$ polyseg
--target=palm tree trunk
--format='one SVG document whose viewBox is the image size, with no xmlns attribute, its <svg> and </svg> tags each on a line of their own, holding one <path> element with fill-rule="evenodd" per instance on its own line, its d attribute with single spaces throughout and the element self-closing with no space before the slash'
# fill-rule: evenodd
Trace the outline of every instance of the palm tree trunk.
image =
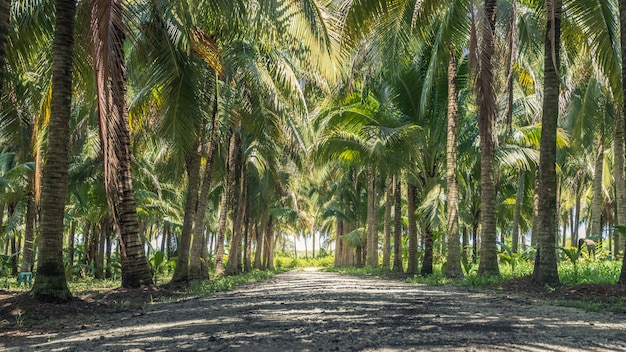
<svg viewBox="0 0 626 352">
<path fill-rule="evenodd" d="M 32 291 L 33 296 L 38 300 L 69 301 L 72 297 L 66 281 L 63 259 L 64 214 L 68 180 L 68 153 L 72 90 L 72 68 L 74 28 L 76 5 L 75 0 L 57 0 L 56 9 L 56 25 L 53 43 L 52 84 L 52 92 L 50 120 L 48 127 L 48 149 L 47 160 L 43 168 L 43 172 L 41 196 L 41 229 L 38 247 L 38 257 L 37 272 Z"/>
<path fill-rule="evenodd" d="M 538 210 L 538 244 L 534 275 L 536 281 L 543 285 L 557 285 L 559 281 L 557 266 L 556 248 L 557 216 L 556 211 L 557 207 L 556 200 L 557 195 L 556 170 L 556 137 L 558 114 L 560 83 L 558 68 L 560 64 L 560 36 L 561 0 L 551 0 L 547 2 L 548 19 L 545 44 L 544 63 L 544 94 L 540 153 L 538 194 L 540 194 Z"/>
<path fill-rule="evenodd" d="M 375 232 L 374 225 L 374 211 L 375 197 L 376 199 L 374 182 L 375 178 L 375 172 L 374 167 L 370 165 L 367 172 L 367 231 L 366 254 L 366 264 L 373 267 L 377 266 L 377 250 L 375 250 L 374 237 Z"/>
<path fill-rule="evenodd" d="M 24 233 L 23 258 L 21 262 L 21 266 L 20 271 L 25 272 L 32 271 L 34 255 L 33 251 L 34 245 L 34 234 L 36 211 L 33 196 L 33 192 L 29 192 L 27 200 L 27 205 L 24 228 Z M 30 176 L 30 187 L 33 187 L 33 176 Z"/>
<path fill-rule="evenodd" d="M 418 273 L 418 239 L 416 217 L 416 186 L 408 182 L 407 193 L 408 228 L 408 234 L 408 261 L 407 274 L 414 274 Z"/>
<path fill-rule="evenodd" d="M 604 152 L 603 124 L 601 123 L 599 128 L 601 129 L 598 136 L 597 147 L 597 151 L 594 168 L 594 173 L 592 203 L 591 211 L 592 213 L 591 228 L 590 237 L 594 240 L 601 239 L 602 233 L 602 226 L 601 221 L 603 208 L 602 204 L 603 194 L 603 174 Z"/>
<path fill-rule="evenodd" d="M 172 278 L 172 282 L 187 282 L 189 279 L 189 261 L 192 238 L 193 222 L 195 215 L 198 197 L 198 193 L 200 178 L 200 157 L 197 151 L 197 144 L 193 144 L 189 149 L 185 158 L 186 162 L 188 180 L 187 191 L 184 213 L 183 224 L 180 243 L 178 247 L 178 253 L 175 271 Z"/>
<path fill-rule="evenodd" d="M 514 211 L 514 217 L 512 227 L 512 252 L 517 254 L 519 246 L 519 225 L 521 217 L 521 210 L 523 201 L 524 191 L 524 187 L 525 171 L 520 169 L 519 174 L 518 187 L 517 191 L 516 200 Z"/>
<path fill-rule="evenodd" d="M 433 233 L 432 228 L 430 224 L 425 224 L 424 233 L 424 255 L 423 262 L 420 274 L 424 276 L 433 274 L 433 250 L 434 252 Z"/>
<path fill-rule="evenodd" d="M 231 142 L 229 147 L 228 184 L 232 205 L 232 213 L 233 231 L 231 236 L 229 257 L 225 270 L 225 274 L 230 275 L 238 274 L 239 262 L 241 258 L 239 253 L 241 246 L 241 219 L 242 201 L 241 196 L 243 192 L 241 188 L 243 183 L 242 170 L 241 140 L 239 135 L 234 128 L 231 128 Z"/>
<path fill-rule="evenodd" d="M 401 183 L 400 177 L 396 176 L 395 178 L 394 199 L 394 250 L 393 271 L 398 272 L 404 272 L 403 266 L 402 249 L 403 245 L 402 240 L 402 217 L 401 210 L 402 206 Z"/>
<path fill-rule="evenodd" d="M 383 253 L 383 261 L 382 266 L 385 270 L 390 268 L 391 248 L 391 212 L 393 204 L 393 177 L 389 175 L 387 179 L 386 190 L 384 222 Z"/>
<path fill-rule="evenodd" d="M 494 160 L 495 150 L 495 133 L 497 109 L 496 98 L 494 86 L 494 73 L 493 60 L 495 60 L 494 40 L 495 34 L 496 0 L 484 0 L 484 21 L 481 28 L 480 66 L 477 81 L 477 101 L 478 105 L 481 163 L 481 254 L 478 274 L 484 276 L 499 275 L 496 242 L 497 238 L 496 229 L 496 198 Z"/>
<path fill-rule="evenodd" d="M 572 247 L 576 247 L 578 242 L 578 237 L 580 220 L 581 206 L 581 195 L 579 190 L 577 188 L 576 192 L 575 209 L 574 219 L 574 223 L 572 229 L 572 234 L 571 245 Z"/>
<path fill-rule="evenodd" d="M 343 260 L 343 246 L 344 244 L 341 236 L 343 236 L 343 221 L 339 220 L 336 220 L 335 233 L 335 246 L 334 267 L 341 267 L 344 265 Z"/>
<path fill-rule="evenodd" d="M 9 29 L 10 10 L 11 6 L 11 0 L 0 0 L 0 95 L 2 92 L 3 86 L 4 72 L 6 53 L 6 47 Z"/>
<path fill-rule="evenodd" d="M 204 230 L 205 217 L 209 199 L 209 194 L 211 189 L 213 169 L 217 147 L 219 134 L 218 94 L 216 84 L 214 100 L 210 135 L 209 137 L 205 168 L 195 217 L 193 231 L 193 239 L 190 257 L 192 258 L 190 262 L 189 273 L 191 280 L 198 280 L 208 278 L 208 257 L 202 254 L 206 251 L 207 241 Z"/>
<path fill-rule="evenodd" d="M 448 101 L 447 124 L 446 168 L 447 196 L 447 234 L 448 246 L 447 261 L 445 271 L 446 277 L 458 277 L 462 275 L 462 270 L 460 262 L 459 231 L 459 203 L 457 172 L 457 151 L 458 145 L 457 138 L 458 130 L 457 126 L 458 114 L 457 72 L 456 51 L 452 48 L 449 53 L 448 74 Z"/>
<path fill-rule="evenodd" d="M 265 268 L 270 270 L 274 269 L 274 252 L 275 246 L 274 223 L 274 219 L 271 215 L 267 223 L 267 227 L 265 235 L 267 252 L 267 256 Z"/>
<path fill-rule="evenodd" d="M 259 226 L 263 226 L 262 225 L 259 225 L 255 226 L 255 242 L 256 246 L 255 249 L 254 264 L 254 268 L 257 269 L 261 270 L 262 269 L 261 260 L 261 256 L 263 252 L 263 231 L 259 231 Z"/>
<path fill-rule="evenodd" d="M 93 36 L 94 62 L 96 69 L 101 146 L 105 165 L 105 181 L 108 204 L 119 236 L 122 259 L 122 287 L 129 288 L 153 284 L 151 270 L 145 255 L 143 242 L 140 236 L 135 196 L 132 180 L 130 141 L 130 132 L 126 102 L 126 73 L 124 51 L 125 32 L 124 32 L 123 7 L 120 0 L 114 1 L 97 1 L 92 4 L 92 26 L 95 32 Z"/>
<path fill-rule="evenodd" d="M 222 198 L 220 204 L 220 213 L 218 223 L 218 230 L 216 242 L 215 261 L 215 266 L 214 270 L 216 276 L 222 275 L 224 271 L 224 253 L 225 249 L 224 247 L 226 226 L 226 222 L 228 214 L 229 203 L 229 191 L 227 186 L 223 191 Z"/>
<path fill-rule="evenodd" d="M 621 65 L 622 69 L 622 100 L 621 113 L 618 113 L 619 119 L 617 119 L 623 128 L 624 126 L 624 119 L 626 119 L 626 35 L 623 34 L 626 32 L 626 0 L 619 0 L 620 31 L 622 34 L 620 37 L 621 49 L 621 55 L 622 61 Z M 626 190 L 621 194 L 621 190 L 617 197 L 618 199 L 618 224 L 626 226 Z M 619 280 L 619 284 L 626 285 L 626 247 L 624 249 L 623 261 Z M 620 187 L 624 187 L 624 178 L 623 161 L 622 162 L 622 167 L 620 171 L 622 175 L 621 179 L 616 176 L 616 182 L 621 183 Z M 620 156 L 623 160 L 624 147 L 623 137 L 619 151 Z M 616 169 L 618 167 L 616 159 Z M 619 237 L 615 237 L 617 242 Z M 623 243 L 626 245 L 626 239 Z"/>
</svg>

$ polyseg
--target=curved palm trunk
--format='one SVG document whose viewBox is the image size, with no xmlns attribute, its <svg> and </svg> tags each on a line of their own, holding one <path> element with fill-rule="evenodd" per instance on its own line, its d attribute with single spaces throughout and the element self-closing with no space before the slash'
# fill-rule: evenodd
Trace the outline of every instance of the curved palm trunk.
<svg viewBox="0 0 626 352">
<path fill-rule="evenodd" d="M 37 300 L 69 301 L 72 297 L 66 281 L 63 259 L 63 241 L 64 227 L 63 223 L 68 179 L 68 153 L 72 90 L 72 67 L 74 28 L 76 5 L 75 0 L 58 0 L 56 7 L 56 23 L 53 47 L 51 116 L 48 127 L 48 153 L 43 169 L 41 199 L 41 230 L 38 247 L 38 258 L 37 271 L 32 293 Z"/>
<path fill-rule="evenodd" d="M 9 19 L 11 4 L 11 0 L 0 0 L 0 93 L 2 93 L 4 74 L 5 61 L 6 53 L 6 47 L 8 35 L 9 27 Z"/>
<path fill-rule="evenodd" d="M 477 100 L 479 108 L 479 123 L 481 166 L 481 241 L 480 262 L 478 272 L 481 276 L 499 275 L 496 242 L 497 238 L 496 229 L 496 196 L 494 168 L 495 142 L 495 131 L 497 108 L 494 86 L 494 71 L 493 62 L 495 54 L 494 47 L 496 7 L 497 0 L 485 0 L 484 5 L 484 21 L 481 27 L 482 40 L 479 53 L 480 61 L 480 66 L 477 81 Z"/>
<path fill-rule="evenodd" d="M 386 187 L 385 204 L 384 222 L 383 253 L 383 261 L 382 265 L 384 269 L 390 269 L 390 261 L 391 255 L 390 251 L 391 247 L 391 210 L 393 203 L 393 177 L 388 175 Z"/>
<path fill-rule="evenodd" d="M 560 34 L 561 0 L 552 0 L 547 2 L 548 20 L 545 47 L 544 74 L 544 95 L 541 140 L 540 147 L 539 184 L 537 193 L 541 195 L 538 206 L 538 243 L 537 254 L 533 276 L 541 285 L 555 285 L 559 283 L 556 259 L 557 206 L 556 201 L 557 194 L 556 171 L 556 135 L 557 127 L 560 85 L 559 73 L 556 69 L 560 63 Z"/>
<path fill-rule="evenodd" d="M 122 270 L 122 286 L 127 288 L 153 284 L 151 270 L 145 255 L 143 242 L 140 235 L 135 196 L 132 180 L 130 141 L 130 131 L 126 101 L 126 75 L 124 51 L 125 32 L 124 34 L 123 7 L 120 1 L 94 1 L 92 7 L 93 55 L 97 81 L 99 118 L 101 145 L 105 168 L 105 187 L 111 215 L 114 221 L 120 242 Z"/>
<path fill-rule="evenodd" d="M 402 218 L 401 209 L 402 205 L 401 192 L 401 179 L 397 176 L 395 177 L 394 200 L 394 248 L 393 271 L 398 272 L 403 272 L 402 243 Z"/>
<path fill-rule="evenodd" d="M 457 90 L 457 72 L 456 55 L 455 50 L 451 50 L 448 67 L 448 84 L 447 141 L 446 152 L 447 212 L 447 234 L 448 246 L 447 261 L 445 271 L 446 277 L 457 277 L 462 276 L 462 270 L 460 262 L 459 232 L 459 228 L 458 201 L 459 203 L 457 172 L 457 147 L 458 149 L 457 135 L 458 131 L 457 126 L 458 115 Z"/>
<path fill-rule="evenodd" d="M 620 26 L 620 31 L 623 35 L 620 36 L 622 64 L 622 106 L 621 117 L 620 119 L 622 127 L 624 126 L 624 119 L 626 119 L 626 35 L 623 34 L 626 32 L 626 0 L 619 0 Z M 622 225 L 626 225 L 626 189 L 624 193 L 618 194 L 618 224 Z M 624 248 L 624 253 L 622 266 L 619 281 L 622 285 L 626 284 L 626 248 Z M 620 186 L 624 186 L 623 165 L 622 163 L 622 178 L 616 178 L 616 182 L 621 182 Z M 623 138 L 620 146 L 620 153 L 615 154 L 621 154 L 623 159 L 624 146 L 623 148 Z M 621 194 L 624 198 L 620 197 Z M 616 162 L 616 168 L 618 166 Z"/>
<path fill-rule="evenodd" d="M 418 239 L 416 219 L 416 187 L 410 183 L 408 183 L 407 192 L 407 200 L 408 222 L 408 243 L 408 261 L 407 274 L 414 274 L 418 273 L 418 260 L 417 256 L 418 247 L 417 243 Z"/>
<path fill-rule="evenodd" d="M 189 280 L 189 261 L 192 238 L 193 222 L 196 212 L 199 185 L 200 161 L 200 157 L 197 151 L 197 144 L 194 144 L 189 150 L 186 157 L 186 163 L 188 179 L 187 193 L 184 211 L 183 225 L 180 238 L 180 243 L 177 252 L 178 252 L 176 266 L 172 279 L 173 282 L 185 282 Z"/>
</svg>

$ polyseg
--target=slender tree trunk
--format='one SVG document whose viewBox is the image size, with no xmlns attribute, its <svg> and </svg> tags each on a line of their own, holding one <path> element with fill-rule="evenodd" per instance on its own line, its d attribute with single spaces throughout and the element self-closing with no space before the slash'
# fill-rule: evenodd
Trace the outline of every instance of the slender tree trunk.
<svg viewBox="0 0 626 352">
<path fill-rule="evenodd" d="M 424 276 L 433 274 L 433 233 L 432 228 L 430 224 L 426 224 L 424 231 L 424 257 L 422 267 L 420 273 Z"/>
<path fill-rule="evenodd" d="M 535 179 L 535 189 L 533 197 L 533 216 L 531 234 L 531 246 L 537 246 L 538 242 L 539 215 L 538 211 L 539 207 L 539 180 L 538 175 Z"/>
<path fill-rule="evenodd" d="M 223 274 L 224 270 L 224 245 L 225 239 L 226 223 L 229 205 L 229 191 L 227 186 L 224 190 L 222 196 L 220 207 L 220 213 L 218 223 L 218 230 L 216 242 L 215 261 L 215 275 L 218 276 Z"/>
<path fill-rule="evenodd" d="M 243 153 L 241 145 L 241 136 L 233 131 L 236 136 L 236 140 L 235 151 L 236 155 L 234 167 L 234 176 L 231 180 L 233 187 L 233 204 L 232 208 L 233 212 L 233 229 L 231 237 L 229 258 L 225 272 L 228 275 L 235 275 L 241 273 L 242 269 L 242 225 L 245 208 L 245 180 L 243 162 Z"/>
<path fill-rule="evenodd" d="M 416 186 L 408 182 L 407 193 L 408 226 L 408 261 L 407 274 L 418 274 L 418 239 L 416 217 Z"/>
<path fill-rule="evenodd" d="M 48 126 L 48 154 L 43 170 L 41 197 L 41 231 L 38 249 L 38 256 L 37 273 L 32 291 L 35 298 L 39 300 L 49 300 L 65 302 L 72 299 L 66 280 L 63 259 L 63 241 L 64 227 L 63 223 L 68 180 L 68 164 L 69 124 L 71 113 L 73 43 L 76 5 L 75 0 L 57 0 L 56 9 L 56 23 L 52 53 L 53 58 L 52 67 L 52 92 L 50 120 Z"/>
<path fill-rule="evenodd" d="M 402 238 L 402 216 L 401 211 L 402 207 L 401 190 L 401 182 L 400 177 L 396 176 L 395 178 L 394 197 L 394 250 L 393 271 L 398 272 L 404 272 L 403 265 L 402 250 L 403 245 Z"/>
<path fill-rule="evenodd" d="M 172 282 L 185 282 L 189 281 L 189 264 L 190 250 L 192 245 L 193 233 L 193 222 L 197 206 L 199 184 L 200 180 L 200 156 L 197 151 L 199 145 L 195 144 L 189 148 L 186 157 L 186 163 L 188 180 L 187 191 L 180 245 L 178 246 L 176 267 L 172 278 Z"/>
<path fill-rule="evenodd" d="M 391 249 L 391 212 L 393 204 L 393 177 L 389 175 L 387 179 L 386 190 L 384 221 L 383 254 L 383 260 L 382 267 L 387 270 L 390 269 Z"/>
<path fill-rule="evenodd" d="M 11 0 L 0 0 L 0 94 L 2 93 L 3 87 L 5 61 L 6 53 L 6 49 L 9 30 L 9 19 L 11 4 Z"/>
<path fill-rule="evenodd" d="M 74 266 L 75 248 L 75 238 L 77 222 L 75 219 L 74 221 L 72 221 L 70 225 L 70 229 L 68 241 L 68 247 L 69 251 L 68 258 L 68 264 L 69 268 Z"/>
<path fill-rule="evenodd" d="M 231 129 L 231 134 L 229 140 L 229 148 L 227 165 L 228 173 L 225 187 L 220 209 L 220 217 L 218 225 L 218 240 L 216 254 L 216 265 L 215 270 L 217 275 L 221 275 L 225 271 L 224 260 L 224 243 L 226 227 L 226 222 L 231 203 L 232 203 L 232 195 L 235 191 L 236 186 L 235 181 L 236 146 L 237 146 L 235 130 Z M 231 247 L 231 253 L 232 251 L 232 245 Z"/>
<path fill-rule="evenodd" d="M 538 213 L 539 217 L 538 236 L 538 246 L 534 274 L 535 280 L 544 285 L 557 285 L 559 281 L 557 266 L 556 248 L 557 216 L 556 211 L 557 207 L 556 200 L 557 195 L 556 170 L 556 133 L 557 127 L 560 85 L 560 81 L 558 68 L 560 64 L 560 36 L 561 0 L 548 0 L 547 5 L 548 20 L 545 45 L 544 78 L 544 93 L 542 127 L 540 148 L 539 181 L 538 195 L 540 194 Z"/>
<path fill-rule="evenodd" d="M 620 31 L 622 34 L 620 37 L 622 65 L 622 90 L 621 113 L 618 113 L 619 119 L 621 126 L 620 131 L 624 126 L 624 119 L 626 119 L 626 35 L 623 34 L 626 33 L 626 0 L 619 0 Z M 618 199 L 618 224 L 626 227 L 626 190 L 622 194 L 621 190 Z M 619 284 L 626 285 L 626 248 L 624 248 L 623 262 L 619 279 Z M 622 164 L 621 178 L 616 177 L 616 181 L 621 183 L 620 187 L 624 186 L 625 178 Z M 623 165 L 624 139 L 622 137 L 622 143 L 620 143 L 620 153 L 615 154 L 622 154 L 622 163 Z M 619 248 L 617 243 L 619 237 L 616 237 L 616 248 Z M 616 160 L 616 169 L 618 166 Z M 626 239 L 624 243 L 626 246 Z M 619 254 L 617 251 L 616 256 Z"/>
<path fill-rule="evenodd" d="M 497 235 L 496 230 L 496 197 L 494 164 L 496 123 L 497 109 L 496 96 L 494 88 L 494 69 L 493 62 L 495 58 L 494 44 L 496 11 L 497 0 L 484 0 L 484 21 L 481 27 L 480 66 L 477 81 L 478 88 L 477 95 L 478 105 L 481 163 L 481 255 L 478 273 L 483 276 L 499 275 L 496 242 Z"/>
<path fill-rule="evenodd" d="M 472 261 L 475 265 L 476 264 L 478 260 L 478 249 L 479 245 L 478 240 L 478 229 L 479 223 L 478 219 L 474 219 L 472 226 L 472 241 L 473 245 L 472 252 Z"/>
<path fill-rule="evenodd" d="M 218 96 L 217 83 L 216 84 L 213 105 L 213 109 L 211 127 L 207 150 L 205 169 L 201 187 L 193 230 L 193 240 L 191 250 L 190 275 L 190 279 L 195 280 L 203 279 L 208 277 L 208 256 L 203 256 L 203 252 L 206 252 L 207 240 L 204 230 L 205 215 L 208 204 L 212 181 L 213 167 L 218 143 L 219 131 Z"/>
<path fill-rule="evenodd" d="M 335 246 L 334 267 L 342 267 L 343 265 L 343 242 L 341 236 L 343 236 L 343 221 L 339 220 L 336 220 L 335 233 Z"/>
<path fill-rule="evenodd" d="M 460 263 L 459 232 L 459 203 L 457 172 L 457 151 L 458 145 L 457 138 L 458 130 L 457 125 L 458 113 L 457 72 L 456 51 L 453 47 L 449 52 L 448 73 L 448 101 L 447 124 L 446 169 L 447 197 L 447 229 L 448 249 L 445 273 L 446 277 L 458 277 L 462 276 L 462 269 Z M 431 264 L 431 274 L 432 272 L 432 262 Z"/>
<path fill-rule="evenodd" d="M 375 172 L 374 167 L 370 165 L 368 168 L 367 177 L 367 230 L 366 255 L 367 260 L 366 264 L 373 267 L 377 266 L 377 250 L 375 250 L 375 245 L 374 241 L 375 233 L 374 224 L 375 200 L 376 196 L 375 191 Z"/>
<path fill-rule="evenodd" d="M 467 231 L 467 227 L 463 225 L 462 230 L 462 259 L 465 263 L 469 262 L 468 253 L 469 241 L 469 237 Z"/>
<path fill-rule="evenodd" d="M 32 271 L 34 257 L 33 253 L 34 243 L 34 235 L 36 211 L 33 196 L 33 192 L 29 192 L 27 202 L 26 217 L 25 215 L 24 233 L 23 258 L 21 262 L 21 266 L 20 271 L 24 272 L 28 272 Z M 31 175 L 30 180 L 30 185 L 33 186 L 33 178 Z M 73 248 L 70 250 L 73 255 Z"/>
<path fill-rule="evenodd" d="M 271 215 L 267 223 L 267 227 L 265 236 L 266 240 L 267 254 L 267 261 L 265 267 L 267 269 L 274 270 L 274 253 L 275 245 L 274 224 L 274 220 Z"/>
<path fill-rule="evenodd" d="M 255 251 L 254 264 L 254 268 L 257 269 L 262 270 L 261 260 L 261 256 L 263 252 L 263 231 L 259 231 L 259 225 L 258 225 L 256 226 L 255 227 L 255 238 L 256 244 Z"/>
<path fill-rule="evenodd" d="M 252 265 L 252 237 L 250 231 L 250 227 L 251 227 L 249 214 L 250 213 L 246 212 L 245 222 L 244 239 L 244 272 L 248 272 L 252 271 L 253 266 Z"/>
<path fill-rule="evenodd" d="M 519 171 L 519 176 L 516 200 L 514 211 L 514 217 L 512 227 L 512 252 L 517 254 L 519 245 L 519 225 L 521 217 L 521 210 L 523 203 L 524 195 L 525 173 L 524 169 Z"/>
<path fill-rule="evenodd" d="M 575 215 L 574 226 L 572 229 L 572 240 L 571 238 L 572 247 L 576 247 L 577 245 L 579 229 L 580 220 L 581 206 L 581 196 L 579 191 L 578 188 L 576 192 L 575 209 Z"/>
<path fill-rule="evenodd" d="M 601 129 L 598 136 L 597 147 L 597 151 L 594 168 L 593 192 L 591 212 L 592 214 L 590 237 L 595 241 L 602 238 L 602 226 L 601 222 L 603 207 L 602 203 L 603 193 L 603 174 L 604 152 L 604 139 L 603 124 L 601 123 L 599 128 Z"/>
</svg>

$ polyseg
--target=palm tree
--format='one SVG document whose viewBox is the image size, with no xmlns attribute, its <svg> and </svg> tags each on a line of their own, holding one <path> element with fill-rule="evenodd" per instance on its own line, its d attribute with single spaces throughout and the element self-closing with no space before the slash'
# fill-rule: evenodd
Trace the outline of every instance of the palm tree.
<svg viewBox="0 0 626 352">
<path fill-rule="evenodd" d="M 455 50 L 451 50 L 449 59 L 448 70 L 448 109 L 447 113 L 448 117 L 446 156 L 447 209 L 447 231 L 448 247 L 447 262 L 445 271 L 445 275 L 449 277 L 457 277 L 462 275 L 460 263 L 459 231 L 458 202 L 457 157 L 457 147 L 458 149 L 457 134 L 458 107 L 457 98 L 457 64 L 455 54 Z"/>
<path fill-rule="evenodd" d="M 48 129 L 48 152 L 43 170 L 41 201 L 42 210 L 41 215 L 41 230 L 38 249 L 37 275 L 32 290 L 34 297 L 40 300 L 68 301 L 72 298 L 66 281 L 62 252 L 64 228 L 63 224 L 66 195 L 67 189 L 69 125 L 71 110 L 72 84 L 72 66 L 76 2 L 72 0 L 58 0 L 56 10 L 56 23 L 53 47 L 53 77 L 51 113 Z"/>
<path fill-rule="evenodd" d="M 120 1 L 94 1 L 92 5 L 93 53 L 98 91 L 98 105 L 101 143 L 105 169 L 105 183 L 110 211 L 120 240 L 122 263 L 122 286 L 127 288 L 153 284 L 151 270 L 147 261 L 140 236 L 135 193 L 132 182 L 130 134 L 126 101 L 126 83 L 127 79 L 124 54 L 125 28 L 123 17 L 124 7 Z"/>
<path fill-rule="evenodd" d="M 539 199 L 538 212 L 539 221 L 538 228 L 538 244 L 534 275 L 535 280 L 544 285 L 555 285 L 559 283 L 559 279 L 556 261 L 556 197 L 556 142 L 560 84 L 559 70 L 560 60 L 560 46 L 561 0 L 550 0 L 546 5 L 548 18 L 545 43 L 544 78 L 544 95 L 541 140 L 540 146 L 539 181 L 537 193 L 541 195 Z"/>
<path fill-rule="evenodd" d="M 494 65 L 495 57 L 494 52 L 496 9 L 497 0 L 485 0 L 483 5 L 479 30 L 481 38 L 480 46 L 478 50 L 479 60 L 479 66 L 476 85 L 477 86 L 478 121 L 480 136 L 481 173 L 481 202 L 480 219 L 482 239 L 480 257 L 479 274 L 484 276 L 499 275 L 496 246 L 496 196 L 494 166 L 494 161 L 497 105 L 494 84 Z"/>
<path fill-rule="evenodd" d="M 622 99 L 621 112 L 616 115 L 620 117 L 620 121 L 626 118 L 626 35 L 623 34 L 626 32 L 626 1 L 622 0 L 619 0 L 619 15 L 620 31 L 622 34 L 620 37 L 621 51 L 621 56 L 622 60 L 621 65 L 621 72 L 622 86 L 621 95 Z M 624 225 L 626 222 L 626 192 L 622 192 L 623 188 L 624 179 L 616 176 L 616 182 L 622 183 L 618 189 L 620 191 L 617 196 L 618 206 L 618 224 Z M 625 248 L 620 276 L 618 282 L 623 285 L 626 285 L 626 241 L 624 241 Z M 620 154 L 620 160 L 623 160 L 622 157 L 624 151 L 622 143 L 619 144 L 619 152 L 615 154 Z M 622 131 L 621 127 L 615 131 Z M 623 177 L 623 168 L 620 172 Z M 616 160 L 616 168 L 619 166 Z M 615 143 L 618 143 L 617 137 Z M 623 127 L 623 123 L 619 124 Z"/>
</svg>

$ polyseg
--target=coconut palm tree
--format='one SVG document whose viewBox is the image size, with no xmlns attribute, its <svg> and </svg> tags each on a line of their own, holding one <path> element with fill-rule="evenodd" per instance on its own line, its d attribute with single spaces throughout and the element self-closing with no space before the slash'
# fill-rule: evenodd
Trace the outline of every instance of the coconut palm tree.
<svg viewBox="0 0 626 352">
<path fill-rule="evenodd" d="M 620 107 L 621 112 L 616 115 L 620 117 L 620 121 L 626 117 L 626 35 L 620 35 L 621 53 L 621 70 L 622 88 L 621 93 L 622 101 Z M 622 178 L 618 178 L 616 173 L 616 183 L 621 183 L 618 187 L 619 193 L 617 194 L 618 210 L 618 224 L 622 224 L 626 223 L 626 190 L 623 189 L 624 185 L 623 184 L 624 182 Z M 620 33 L 626 33 L 626 1 L 622 0 L 619 0 L 619 13 Z M 625 246 L 622 266 L 620 276 L 618 282 L 624 286 L 626 283 L 626 248 Z M 616 154 L 616 168 L 618 167 L 617 154 L 620 154 L 619 160 L 622 161 L 621 155 L 624 150 L 622 144 L 622 138 L 616 138 L 615 144 L 619 146 L 619 150 Z M 621 133 L 622 129 L 620 127 L 615 129 Z M 624 173 L 620 170 L 621 177 Z M 619 124 L 623 126 L 623 122 Z M 624 242 L 626 247 L 626 242 L 625 240 Z"/>
<path fill-rule="evenodd" d="M 34 297 L 40 300 L 68 301 L 72 298 L 66 282 L 62 251 L 64 230 L 63 221 L 67 188 L 69 125 L 71 110 L 72 84 L 72 66 L 76 2 L 72 0 L 58 0 L 56 10 L 56 22 L 53 49 L 53 66 L 51 115 L 48 130 L 48 151 L 43 170 L 41 201 L 41 230 L 38 248 L 37 274 L 32 291 Z"/>
<path fill-rule="evenodd" d="M 559 279 L 556 262 L 556 205 L 556 138 L 557 122 L 559 113 L 558 106 L 561 79 L 559 70 L 560 60 L 560 40 L 562 4 L 560 0 L 553 0 L 546 3 L 547 17 L 547 25 L 545 45 L 544 78 L 544 93 L 541 140 L 540 146 L 539 183 L 537 192 L 540 194 L 538 212 L 539 219 L 538 234 L 539 238 L 535 268 L 533 275 L 538 282 L 545 285 L 555 285 L 559 283 Z"/>
<path fill-rule="evenodd" d="M 130 132 L 126 100 L 127 82 L 124 51 L 125 37 L 124 6 L 121 1 L 93 1 L 91 10 L 92 16 L 91 22 L 93 46 L 93 56 L 96 75 L 101 146 L 104 159 L 104 177 L 109 207 L 120 241 L 122 265 L 122 287 L 136 287 L 153 284 L 151 270 L 147 261 L 139 231 L 135 193 L 132 182 Z"/>
</svg>

